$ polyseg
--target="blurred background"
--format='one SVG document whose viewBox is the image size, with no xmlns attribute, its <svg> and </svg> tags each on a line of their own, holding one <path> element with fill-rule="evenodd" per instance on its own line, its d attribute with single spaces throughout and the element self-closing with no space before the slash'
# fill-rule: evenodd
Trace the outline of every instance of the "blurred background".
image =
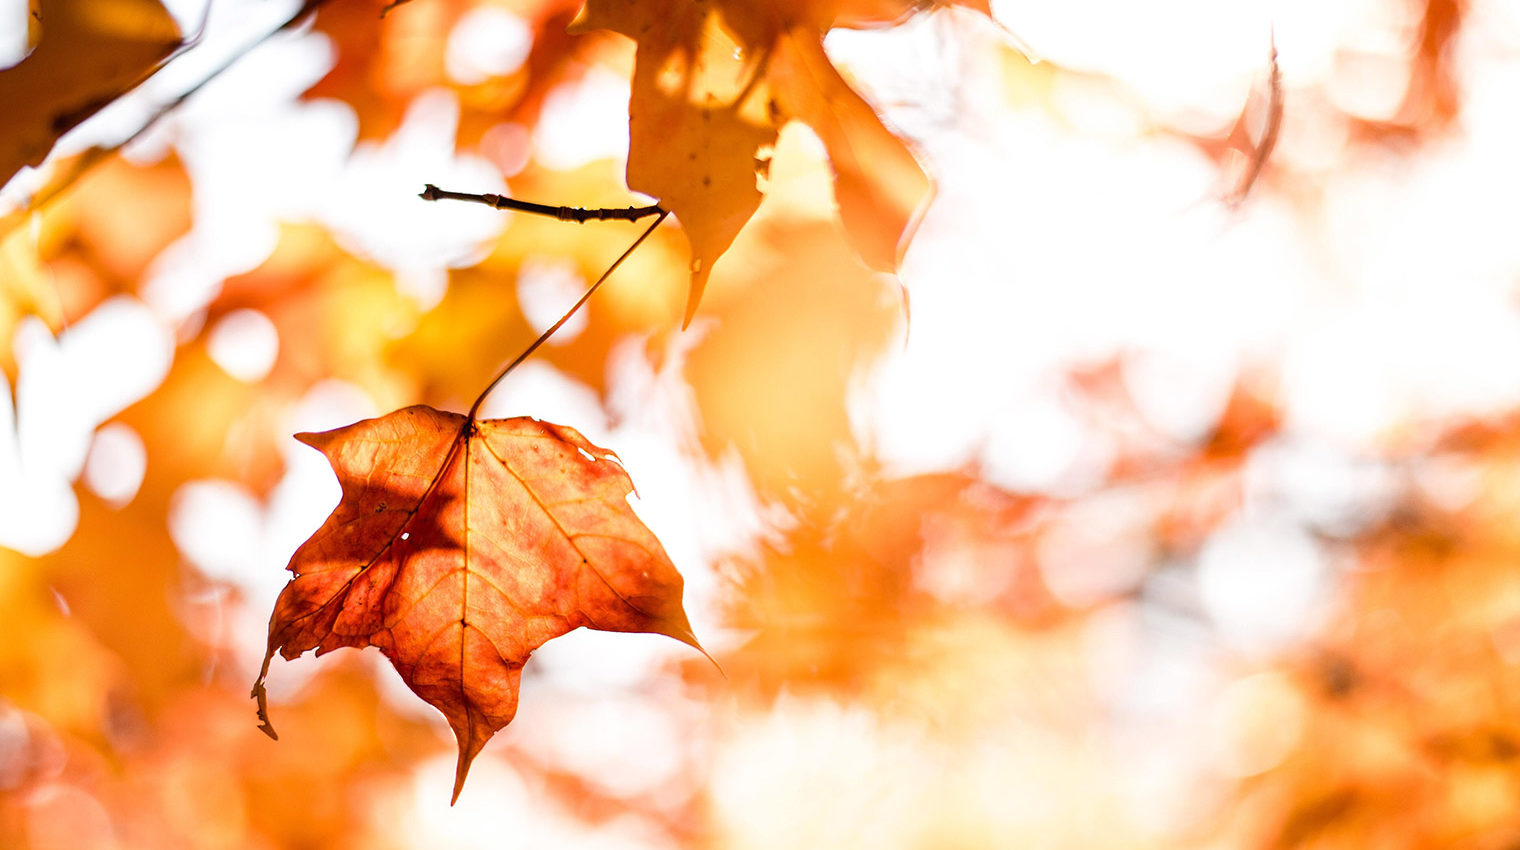
<svg viewBox="0 0 1520 850">
<path fill-rule="evenodd" d="M 628 245 L 642 225 L 565 223 L 415 197 L 425 183 L 558 205 L 623 206 L 631 41 L 609 33 L 567 36 L 576 0 L 413 0 L 382 17 L 378 1 L 330 0 L 311 21 L 266 38 L 299 8 L 281 0 L 42 0 L 42 40 L 29 39 L 27 0 L 0 3 L 1 111 L 47 104 L 61 66 L 89 54 L 50 23 L 73 15 L 125 33 L 155 26 L 198 36 L 154 75 L 52 143 L 16 148 L 27 128 L 0 124 L 22 167 L 0 200 L 0 846 L 22 848 L 1058 848 L 1516 847 L 1520 827 L 1520 6 L 1506 0 L 1004 1 L 992 12 L 929 7 L 889 28 L 833 31 L 828 53 L 917 152 L 939 189 L 896 279 L 866 270 L 839 229 L 821 143 L 800 124 L 781 132 L 762 209 L 716 267 L 696 322 L 682 333 L 688 247 L 676 224 L 662 226 L 579 315 L 485 402 L 488 416 L 529 415 L 572 426 L 621 455 L 639 490 L 635 506 L 684 573 L 691 622 L 726 674 L 671 639 L 579 631 L 546 645 L 526 667 L 519 717 L 487 746 L 450 809 L 454 743 L 446 726 L 372 650 L 275 663 L 268 684 L 279 743 L 259 735 L 249 695 L 288 558 L 338 501 L 326 460 L 290 438 L 419 402 L 458 411 Z M 1279 107 L 1274 149 L 1257 179 L 1252 164 Z M 153 116 L 233 58 L 237 60 L 159 121 Z"/>
</svg>

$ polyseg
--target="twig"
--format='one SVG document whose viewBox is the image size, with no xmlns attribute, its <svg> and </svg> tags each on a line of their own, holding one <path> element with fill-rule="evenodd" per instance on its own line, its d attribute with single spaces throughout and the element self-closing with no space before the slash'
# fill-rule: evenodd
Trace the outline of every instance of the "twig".
<svg viewBox="0 0 1520 850">
<path fill-rule="evenodd" d="M 419 196 L 426 201 L 455 200 L 479 203 L 498 209 L 509 209 L 551 217 L 563 221 L 582 223 L 592 220 L 617 220 L 636 221 L 651 215 L 665 216 L 668 212 L 657 205 L 638 207 L 589 209 L 545 205 L 522 201 L 494 194 L 459 193 L 440 189 L 432 184 L 426 184 L 424 191 Z"/>
<path fill-rule="evenodd" d="M 475 421 L 479 408 L 490 393 L 510 372 L 529 357 L 572 317 L 590 298 L 625 260 L 647 239 L 669 214 L 666 210 L 654 207 L 658 217 L 607 269 L 565 313 L 536 339 L 519 355 L 497 374 L 474 401 L 466 417 L 467 427 Z M 498 196 L 465 196 L 466 201 L 477 198 Z M 543 207 L 550 210 L 557 208 Z"/>
</svg>

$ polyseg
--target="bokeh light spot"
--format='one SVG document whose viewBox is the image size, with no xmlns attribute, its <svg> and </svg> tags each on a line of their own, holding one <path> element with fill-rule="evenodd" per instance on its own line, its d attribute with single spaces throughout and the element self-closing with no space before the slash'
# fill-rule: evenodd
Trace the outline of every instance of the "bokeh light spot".
<svg viewBox="0 0 1520 850">
<path fill-rule="evenodd" d="M 274 365 L 279 351 L 279 336 L 276 327 L 263 313 L 249 309 L 240 309 L 231 312 L 219 319 L 209 332 L 207 343 L 208 355 L 229 375 L 242 381 L 254 382 L 263 378 Z"/>
</svg>

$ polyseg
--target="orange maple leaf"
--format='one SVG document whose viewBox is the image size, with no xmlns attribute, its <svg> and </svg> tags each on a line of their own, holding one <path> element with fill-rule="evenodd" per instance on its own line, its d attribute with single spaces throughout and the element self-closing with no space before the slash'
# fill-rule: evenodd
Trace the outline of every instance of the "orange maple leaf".
<svg viewBox="0 0 1520 850">
<path fill-rule="evenodd" d="M 342 501 L 322 526 L 294 555 L 288 567 L 295 575 L 279 596 L 271 618 L 266 659 L 253 691 L 265 731 L 272 735 L 263 684 L 275 651 L 290 660 L 313 648 L 320 654 L 342 647 L 379 646 L 413 691 L 444 714 L 458 739 L 459 753 L 453 797 L 456 801 L 470 765 L 488 739 L 511 721 L 516 712 L 521 670 L 529 655 L 544 642 L 582 626 L 601 630 L 666 634 L 701 650 L 681 605 L 683 581 L 652 532 L 637 518 L 625 500 L 633 485 L 617 458 L 570 428 L 527 418 L 477 420 L 419 405 L 327 432 L 296 436 L 327 455 L 342 485 Z"/>
<path fill-rule="evenodd" d="M 878 23 L 909 12 L 914 5 L 891 0 L 865 4 L 777 2 L 769 0 L 589 0 L 571 30 L 607 29 L 632 37 L 637 45 L 629 108 L 630 134 L 627 179 L 629 188 L 655 197 L 679 219 L 692 247 L 692 276 L 685 321 L 689 325 L 713 265 L 757 209 L 762 196 L 756 178 L 768 169 L 767 149 L 787 120 L 801 120 L 819 133 L 835 171 L 835 192 L 846 233 L 863 260 L 876 270 L 895 272 L 908 241 L 932 195 L 932 184 L 905 143 L 886 128 L 872 108 L 849 86 L 823 53 L 822 33 L 837 23 Z"/>
</svg>

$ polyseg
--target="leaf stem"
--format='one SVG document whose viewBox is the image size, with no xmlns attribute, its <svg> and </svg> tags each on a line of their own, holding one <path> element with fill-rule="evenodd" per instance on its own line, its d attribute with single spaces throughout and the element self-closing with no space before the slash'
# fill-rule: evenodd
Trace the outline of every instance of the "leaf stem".
<svg viewBox="0 0 1520 850">
<path fill-rule="evenodd" d="M 515 368 L 535 352 L 579 310 L 625 260 L 647 239 L 669 214 L 667 210 L 657 207 L 651 207 L 659 216 L 629 246 L 564 314 L 496 375 L 474 401 L 466 416 L 466 429 L 472 425 L 483 402 L 495 387 Z M 497 197 L 493 196 L 466 196 L 465 200 L 477 197 Z M 440 193 L 439 197 L 448 197 Z"/>
<path fill-rule="evenodd" d="M 590 220 L 620 220 L 635 221 L 651 215 L 665 214 L 665 210 L 657 205 L 640 207 L 588 209 L 546 205 L 522 201 L 494 194 L 479 194 L 454 192 L 440 189 L 432 184 L 426 184 L 423 192 L 418 196 L 427 201 L 445 200 L 456 200 L 480 203 L 498 209 L 509 209 L 557 218 L 562 221 L 574 221 L 580 224 Z"/>
</svg>

